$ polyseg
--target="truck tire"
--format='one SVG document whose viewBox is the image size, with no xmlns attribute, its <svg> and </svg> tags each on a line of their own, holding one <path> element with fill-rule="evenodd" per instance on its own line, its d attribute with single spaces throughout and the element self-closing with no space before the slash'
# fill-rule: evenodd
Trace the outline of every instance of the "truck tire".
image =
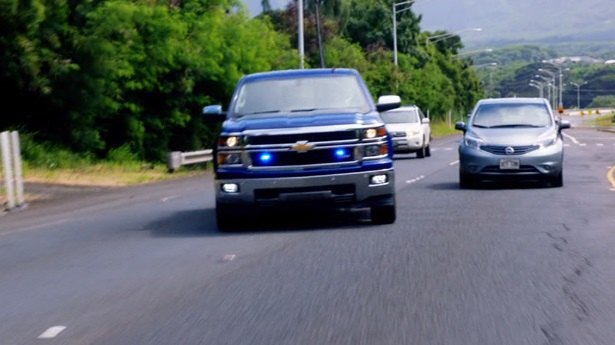
<svg viewBox="0 0 615 345">
<path fill-rule="evenodd" d="M 377 206 L 371 206 L 371 219 L 374 224 L 391 224 L 395 222 L 396 218 L 396 205 L 381 205 Z"/>
<path fill-rule="evenodd" d="M 216 205 L 216 219 L 218 230 L 221 232 L 229 232 L 237 230 L 240 224 L 237 215 L 233 215 L 230 211 L 227 206 Z"/>
</svg>

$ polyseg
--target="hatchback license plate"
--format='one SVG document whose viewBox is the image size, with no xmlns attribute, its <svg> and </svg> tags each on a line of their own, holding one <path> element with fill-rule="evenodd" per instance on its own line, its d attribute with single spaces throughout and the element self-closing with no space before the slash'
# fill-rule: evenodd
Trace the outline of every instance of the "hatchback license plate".
<svg viewBox="0 0 615 345">
<path fill-rule="evenodd" d="M 516 170 L 520 169 L 520 161 L 517 159 L 501 159 L 500 162 L 500 169 L 503 170 Z"/>
</svg>

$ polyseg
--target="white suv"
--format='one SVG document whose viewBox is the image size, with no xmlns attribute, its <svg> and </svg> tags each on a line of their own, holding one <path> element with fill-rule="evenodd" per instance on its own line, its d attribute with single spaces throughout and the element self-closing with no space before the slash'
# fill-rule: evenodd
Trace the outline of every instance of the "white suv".
<svg viewBox="0 0 615 345">
<path fill-rule="evenodd" d="M 416 153 L 418 159 L 431 156 L 430 148 L 431 134 L 430 121 L 417 106 L 411 105 L 380 113 L 381 116 L 386 125 L 386 129 L 390 134 L 392 138 L 395 153 Z"/>
</svg>

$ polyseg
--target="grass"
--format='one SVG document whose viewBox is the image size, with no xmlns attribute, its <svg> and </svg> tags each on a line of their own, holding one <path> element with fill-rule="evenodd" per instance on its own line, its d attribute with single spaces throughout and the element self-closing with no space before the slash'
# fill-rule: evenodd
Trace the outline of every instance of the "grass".
<svg viewBox="0 0 615 345">
<path fill-rule="evenodd" d="M 615 126 L 615 111 L 611 113 L 599 116 L 600 117 L 595 117 L 588 121 L 591 125 L 601 127 L 611 127 Z"/>
<path fill-rule="evenodd" d="M 449 127 L 448 123 L 445 121 L 441 122 L 437 122 L 435 121 L 431 123 L 432 135 L 434 138 L 446 136 L 455 134 L 459 134 L 461 132 L 460 131 L 454 129 L 454 123 L 453 125 Z"/>
<path fill-rule="evenodd" d="M 23 173 L 25 182 L 34 182 L 69 185 L 106 186 L 123 186 L 156 182 L 181 177 L 196 175 L 202 172 L 204 168 L 202 164 L 183 168 L 173 174 L 168 173 L 166 165 L 159 163 L 155 164 L 142 162 L 126 147 L 121 147 L 111 150 L 105 159 L 98 159 L 88 155 L 76 153 L 47 144 L 35 141 L 31 135 L 21 133 L 20 137 L 23 161 Z"/>
</svg>

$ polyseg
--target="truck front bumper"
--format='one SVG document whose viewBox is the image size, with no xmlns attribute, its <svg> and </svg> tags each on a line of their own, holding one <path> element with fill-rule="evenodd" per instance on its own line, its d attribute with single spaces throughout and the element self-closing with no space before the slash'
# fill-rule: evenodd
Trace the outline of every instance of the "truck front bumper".
<svg viewBox="0 0 615 345">
<path fill-rule="evenodd" d="M 273 178 L 227 179 L 217 179 L 215 183 L 217 204 L 231 205 L 262 206 L 288 206 L 298 204 L 306 204 L 316 206 L 329 206 L 333 205 L 342 206 L 350 205 L 359 207 L 380 204 L 394 203 L 394 173 L 393 168 L 375 171 L 313 176 Z"/>
</svg>

